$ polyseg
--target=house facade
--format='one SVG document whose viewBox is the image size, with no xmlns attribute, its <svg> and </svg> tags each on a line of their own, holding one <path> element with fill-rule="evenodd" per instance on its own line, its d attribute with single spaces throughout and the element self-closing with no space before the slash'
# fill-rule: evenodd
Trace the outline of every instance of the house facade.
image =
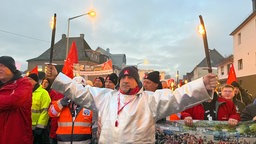
<svg viewBox="0 0 256 144">
<path fill-rule="evenodd" d="M 253 94 L 254 96 L 256 93 L 256 88 L 255 84 L 256 80 L 256 32 L 256 9 L 255 11 L 256 0 L 252 0 L 253 12 L 230 34 L 233 38 L 234 64 L 236 75 L 241 86 L 249 90 L 249 92 Z"/>
<path fill-rule="evenodd" d="M 92 50 L 84 38 L 84 34 L 80 34 L 80 36 L 78 37 L 69 37 L 69 50 L 72 43 L 73 41 L 74 43 L 75 41 L 78 54 L 78 59 L 80 67 L 79 66 L 80 70 L 84 70 L 84 66 L 92 66 L 101 64 L 107 61 L 112 58 L 108 55 L 106 55 L 97 51 Z M 65 34 L 63 34 L 61 40 L 60 40 L 56 43 L 55 44 L 53 50 L 52 63 L 56 64 L 56 67 L 58 71 L 62 71 L 62 68 L 64 64 L 67 54 L 67 38 Z M 44 72 L 45 70 L 45 63 L 49 63 L 50 57 L 50 53 L 51 49 L 50 48 L 37 57 L 27 60 L 28 64 L 28 71 L 32 70 L 34 67 L 38 66 L 38 70 L 40 73 L 40 71 Z M 88 80 L 92 80 L 97 76 L 85 76 L 85 78 L 90 79 Z M 119 66 L 113 65 L 113 71 L 114 73 L 115 69 L 120 69 Z M 123 60 L 126 65 L 126 57 L 124 56 Z"/>
<path fill-rule="evenodd" d="M 117 74 L 119 74 L 119 72 L 120 72 L 122 68 L 126 66 L 126 55 L 124 54 L 114 54 L 110 53 L 110 49 L 108 47 L 105 51 L 103 48 L 99 47 L 95 50 L 95 51 L 100 53 L 104 55 L 106 55 L 112 60 L 113 68 L 113 72 Z"/>
<path fill-rule="evenodd" d="M 233 63 L 233 55 L 231 55 L 225 58 L 218 64 L 218 69 L 217 67 L 218 72 L 217 74 L 220 84 L 222 84 L 226 83 L 230 69 L 230 67 Z"/>
<path fill-rule="evenodd" d="M 208 69 L 208 67 L 206 58 L 204 58 L 193 70 L 191 73 L 187 73 L 187 75 L 182 78 L 186 80 L 188 81 L 191 81 L 199 78 L 205 76 L 208 72 L 209 67 Z M 216 74 L 217 76 L 217 69 L 218 63 L 219 63 L 225 58 L 215 49 L 211 50 L 210 48 L 209 50 L 210 60 L 212 68 L 212 73 Z"/>
</svg>

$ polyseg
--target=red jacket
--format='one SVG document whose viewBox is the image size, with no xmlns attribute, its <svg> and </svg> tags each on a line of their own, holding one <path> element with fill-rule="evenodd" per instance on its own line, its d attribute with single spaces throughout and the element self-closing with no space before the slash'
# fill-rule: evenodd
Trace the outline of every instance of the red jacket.
<svg viewBox="0 0 256 144">
<path fill-rule="evenodd" d="M 50 138 L 55 138 L 57 137 L 56 133 L 58 126 L 58 118 L 56 117 L 50 117 Z M 50 91 L 49 89 L 49 94 L 51 98 L 51 104 L 55 101 L 56 101 L 64 97 L 62 94 L 56 91 L 51 89 Z"/>
<path fill-rule="evenodd" d="M 222 121 L 228 121 L 229 118 L 232 118 L 237 120 L 240 121 L 240 116 L 238 112 L 237 114 L 236 108 L 233 102 L 229 100 L 227 100 L 221 97 L 218 97 L 218 100 L 216 102 L 217 120 Z M 205 112 L 203 107 L 202 104 L 200 104 L 181 112 L 181 118 L 184 119 L 186 117 L 190 116 L 194 119 L 192 120 L 204 120 L 204 114 Z"/>
<path fill-rule="evenodd" d="M 27 78 L 18 78 L 18 79 L 10 82 L 0 87 L 0 144 L 33 144 L 32 127 L 31 113 L 32 99 L 32 91 L 33 87 L 32 85 Z"/>
</svg>

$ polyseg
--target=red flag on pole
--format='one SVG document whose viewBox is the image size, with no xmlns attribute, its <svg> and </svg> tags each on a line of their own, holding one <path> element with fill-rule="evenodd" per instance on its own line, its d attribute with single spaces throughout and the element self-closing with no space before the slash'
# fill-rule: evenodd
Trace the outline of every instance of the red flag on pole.
<svg viewBox="0 0 256 144">
<path fill-rule="evenodd" d="M 234 81 L 237 81 L 236 73 L 235 72 L 233 64 L 231 64 L 228 76 L 227 81 L 227 82 L 225 83 L 230 84 Z"/>
<path fill-rule="evenodd" d="M 73 65 L 78 63 L 78 53 L 76 47 L 76 43 L 74 42 L 72 42 L 72 44 L 66 60 L 63 67 L 62 72 L 69 77 L 72 78 L 74 77 L 73 69 Z"/>
<path fill-rule="evenodd" d="M 38 66 L 34 67 L 29 73 L 30 74 L 34 73 L 38 75 Z"/>
<path fill-rule="evenodd" d="M 110 58 L 109 60 L 104 63 L 103 62 L 102 70 L 111 70 L 112 68 L 112 60 Z"/>
</svg>

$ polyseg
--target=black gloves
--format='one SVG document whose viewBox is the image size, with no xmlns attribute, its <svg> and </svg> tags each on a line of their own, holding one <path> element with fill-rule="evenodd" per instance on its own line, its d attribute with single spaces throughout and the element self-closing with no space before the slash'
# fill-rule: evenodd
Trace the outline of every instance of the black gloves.
<svg viewBox="0 0 256 144">
<path fill-rule="evenodd" d="M 36 135 L 41 135 L 42 134 L 44 129 L 42 128 L 40 128 L 36 127 L 34 131 L 33 129 L 33 134 Z"/>
<path fill-rule="evenodd" d="M 70 102 L 70 100 L 66 97 L 65 97 L 61 99 L 60 102 L 63 107 L 68 105 Z"/>
</svg>

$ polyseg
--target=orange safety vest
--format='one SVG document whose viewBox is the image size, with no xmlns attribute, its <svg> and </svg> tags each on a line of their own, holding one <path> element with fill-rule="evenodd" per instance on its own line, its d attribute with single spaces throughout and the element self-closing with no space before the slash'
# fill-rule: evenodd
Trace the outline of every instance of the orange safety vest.
<svg viewBox="0 0 256 144">
<path fill-rule="evenodd" d="M 169 119 L 170 117 L 170 121 L 181 120 L 181 114 L 179 113 L 175 114 L 170 115 Z"/>
<path fill-rule="evenodd" d="M 84 141 L 85 142 L 91 139 L 92 135 L 92 127 L 91 129 L 92 123 L 92 111 L 88 109 L 82 107 L 78 107 L 76 111 L 77 111 L 77 113 L 75 118 L 74 121 L 72 115 L 72 111 L 74 112 L 73 107 L 72 109 L 72 104 L 69 104 L 69 106 L 64 107 L 60 104 L 60 100 L 58 101 L 53 102 L 48 111 L 50 117 L 58 117 L 58 128 L 56 132 L 57 136 L 57 140 L 60 142 L 69 142 L 73 141 L 74 142 L 78 141 L 80 142 Z"/>
</svg>

